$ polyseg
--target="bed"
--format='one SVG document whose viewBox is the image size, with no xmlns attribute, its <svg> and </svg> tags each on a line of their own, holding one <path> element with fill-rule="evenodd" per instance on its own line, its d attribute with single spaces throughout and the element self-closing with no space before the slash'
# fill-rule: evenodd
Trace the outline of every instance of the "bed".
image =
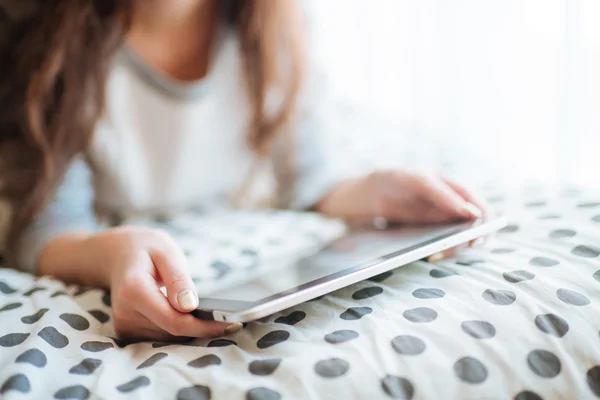
<svg viewBox="0 0 600 400">
<path fill-rule="evenodd" d="M 495 208 L 511 222 L 482 248 L 465 250 L 455 259 L 434 263 L 416 262 L 248 325 L 245 329 L 228 337 L 177 344 L 153 342 L 126 344 L 114 338 L 109 293 L 68 285 L 46 278 L 37 278 L 8 269 L 0 269 L 0 397 L 4 399 L 45 398 L 70 399 L 382 399 L 591 399 L 600 397 L 600 192 L 570 188 L 552 189 L 534 185 L 512 190 L 487 189 L 486 195 Z M 271 231 L 265 233 L 252 224 L 240 223 L 238 239 L 218 234 L 203 253 L 212 256 L 201 261 L 211 266 L 195 274 L 199 287 L 208 287 L 235 274 L 235 269 L 254 267 L 264 254 L 259 242 L 272 249 L 285 248 L 284 237 Z M 289 214 L 280 219 L 300 233 L 288 240 L 303 245 L 285 249 L 297 255 L 338 235 L 340 226 L 313 217 Z"/>
</svg>

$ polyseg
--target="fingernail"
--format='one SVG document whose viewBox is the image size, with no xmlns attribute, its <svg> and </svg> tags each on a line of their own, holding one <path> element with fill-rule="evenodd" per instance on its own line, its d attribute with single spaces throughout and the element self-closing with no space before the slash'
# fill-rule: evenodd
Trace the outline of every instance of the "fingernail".
<svg viewBox="0 0 600 400">
<path fill-rule="evenodd" d="M 443 260 L 444 256 L 443 253 L 439 252 L 428 257 L 427 261 L 431 263 L 439 262 L 439 261 Z"/>
<path fill-rule="evenodd" d="M 485 238 L 481 237 L 472 242 L 472 247 L 480 247 L 484 245 L 485 243 Z"/>
<path fill-rule="evenodd" d="M 177 300 L 181 308 L 192 311 L 197 308 L 198 304 L 198 299 L 192 290 L 186 289 L 178 294 Z"/>
<path fill-rule="evenodd" d="M 464 205 L 464 209 L 474 218 L 481 218 L 482 216 L 482 212 L 478 207 L 471 203 L 467 202 Z"/>
<path fill-rule="evenodd" d="M 224 336 L 225 335 L 229 335 L 239 331 L 242 329 L 243 329 L 243 325 L 240 323 L 234 323 L 234 324 L 227 325 L 223 331 Z"/>
</svg>

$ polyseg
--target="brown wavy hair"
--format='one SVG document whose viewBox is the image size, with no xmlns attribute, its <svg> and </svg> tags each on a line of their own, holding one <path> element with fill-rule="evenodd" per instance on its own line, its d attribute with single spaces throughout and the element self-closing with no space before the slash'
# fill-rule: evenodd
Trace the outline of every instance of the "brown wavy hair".
<svg viewBox="0 0 600 400">
<path fill-rule="evenodd" d="M 44 206 L 52 195 L 74 157 L 86 152 L 97 123 L 104 111 L 105 87 L 113 56 L 123 42 L 133 11 L 132 0 L 0 0 L 0 121 L 0 197 L 8 200 L 13 207 L 9 244 L 15 242 L 24 228 Z M 304 66 L 300 13 L 294 0 L 212 0 L 221 2 L 224 21 L 233 25 L 239 34 L 249 98 L 253 114 L 247 138 L 250 148 L 260 156 L 268 154 L 273 139 L 292 114 L 301 84 Z M 275 113 L 266 111 L 266 96 L 274 87 L 282 90 L 283 99 Z"/>
</svg>

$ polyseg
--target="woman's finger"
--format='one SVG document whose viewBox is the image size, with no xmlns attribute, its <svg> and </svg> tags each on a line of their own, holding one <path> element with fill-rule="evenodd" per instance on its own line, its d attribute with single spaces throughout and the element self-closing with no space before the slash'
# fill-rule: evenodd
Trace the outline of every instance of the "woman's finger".
<svg viewBox="0 0 600 400">
<path fill-rule="evenodd" d="M 187 262 L 183 253 L 176 245 L 169 244 L 160 249 L 153 250 L 150 254 L 153 263 L 158 272 L 160 279 L 164 284 L 169 302 L 174 309 L 181 312 L 190 312 L 196 309 L 198 305 L 198 297 L 195 286 L 188 271 Z"/>
<path fill-rule="evenodd" d="M 442 177 L 443 181 L 453 190 L 459 195 L 467 202 L 472 204 L 478 208 L 481 212 L 483 217 L 490 214 L 490 210 L 487 202 L 473 191 L 469 189 L 464 186 L 459 184 L 448 178 Z"/>
<path fill-rule="evenodd" d="M 466 245 L 468 244 L 464 244 L 439 252 L 432 255 L 427 258 L 427 262 L 434 263 L 450 258 L 452 258 L 461 250 L 469 246 Z"/>
<path fill-rule="evenodd" d="M 242 328 L 242 324 L 230 324 L 214 321 L 206 321 L 200 320 L 187 313 L 181 313 L 173 309 L 167 299 L 160 291 L 152 278 L 148 275 L 145 283 L 142 287 L 138 307 L 139 311 L 155 325 L 166 332 L 174 336 L 199 338 L 220 336 L 226 334 L 232 333 Z"/>
<path fill-rule="evenodd" d="M 463 198 L 442 180 L 436 177 L 433 177 L 423 182 L 424 186 L 424 193 L 421 195 L 442 211 L 448 214 L 449 218 L 460 218 L 471 219 L 479 217 Z"/>
</svg>

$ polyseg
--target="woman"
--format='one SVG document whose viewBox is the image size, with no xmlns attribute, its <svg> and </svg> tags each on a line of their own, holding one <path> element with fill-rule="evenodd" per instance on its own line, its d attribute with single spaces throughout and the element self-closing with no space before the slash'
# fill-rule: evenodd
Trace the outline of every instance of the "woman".
<svg viewBox="0 0 600 400">
<path fill-rule="evenodd" d="M 23 270 L 85 285 L 111 289 L 115 328 L 123 338 L 170 340 L 176 337 L 206 337 L 232 333 L 242 325 L 200 321 L 188 314 L 198 303 L 183 253 L 164 232 L 124 226 L 99 231 L 95 215 L 105 218 L 121 218 L 139 213 L 164 212 L 252 198 L 252 184 L 269 175 L 267 166 L 272 165 L 280 187 L 278 192 L 288 207 L 316 210 L 328 216 L 344 218 L 383 218 L 403 223 L 430 223 L 473 218 L 480 215 L 481 203 L 463 188 L 436 175 L 402 171 L 380 171 L 357 177 L 340 165 L 326 145 L 327 118 L 322 93 L 310 93 L 314 79 L 304 56 L 302 23 L 296 2 L 275 0 L 95 0 L 0 0 L 0 105 L 0 169 L 5 173 L 0 190 L 13 206 L 9 248 L 12 263 Z M 83 153 L 91 169 L 77 157 Z M 164 284 L 167 297 L 159 290 Z"/>
</svg>

